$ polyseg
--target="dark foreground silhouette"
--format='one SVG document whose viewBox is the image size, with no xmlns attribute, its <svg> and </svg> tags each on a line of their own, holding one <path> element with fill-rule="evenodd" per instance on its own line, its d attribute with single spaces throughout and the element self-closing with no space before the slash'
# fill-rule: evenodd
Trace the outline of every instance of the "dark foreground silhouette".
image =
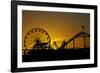
<svg viewBox="0 0 100 73">
<path fill-rule="evenodd" d="M 73 60 L 86 59 L 90 59 L 90 48 L 83 48 L 79 49 L 63 49 L 55 50 L 51 49 L 47 50 L 43 49 L 44 50 L 32 50 L 28 53 L 30 54 L 24 55 L 22 57 L 22 61 L 24 62 L 28 62 L 41 61 L 47 61 L 60 60 Z"/>
</svg>

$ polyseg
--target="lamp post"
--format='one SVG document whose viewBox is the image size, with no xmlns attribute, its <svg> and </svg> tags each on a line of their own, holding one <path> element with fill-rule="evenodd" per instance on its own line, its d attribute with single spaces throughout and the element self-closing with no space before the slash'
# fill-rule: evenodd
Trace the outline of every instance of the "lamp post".
<svg viewBox="0 0 100 73">
<path fill-rule="evenodd" d="M 85 27 L 83 26 L 81 26 L 83 34 L 85 35 L 83 35 L 84 43 L 84 48 L 86 48 L 86 43 L 85 39 L 86 41 L 85 34 Z"/>
</svg>

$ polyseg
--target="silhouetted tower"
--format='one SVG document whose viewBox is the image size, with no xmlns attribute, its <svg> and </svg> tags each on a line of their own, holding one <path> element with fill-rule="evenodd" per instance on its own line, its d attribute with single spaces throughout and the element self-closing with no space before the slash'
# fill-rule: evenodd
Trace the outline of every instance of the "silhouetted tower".
<svg viewBox="0 0 100 73">
<path fill-rule="evenodd" d="M 84 48 L 86 48 L 86 43 L 85 39 L 86 41 L 85 34 L 85 27 L 83 26 L 81 26 L 82 30 L 82 32 L 84 32 L 83 36 L 84 38 L 83 37 L 84 41 Z"/>
</svg>

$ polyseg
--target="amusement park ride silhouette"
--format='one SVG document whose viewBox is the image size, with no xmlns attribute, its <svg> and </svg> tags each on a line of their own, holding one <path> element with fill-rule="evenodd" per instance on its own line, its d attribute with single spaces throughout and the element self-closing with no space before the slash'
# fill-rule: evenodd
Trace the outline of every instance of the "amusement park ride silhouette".
<svg viewBox="0 0 100 73">
<path fill-rule="evenodd" d="M 81 27 L 83 30 L 82 32 L 80 32 L 73 37 L 67 41 L 64 40 L 59 48 L 57 44 L 55 40 L 51 45 L 51 40 L 49 35 L 44 29 L 40 28 L 36 28 L 32 29 L 27 33 L 26 34 L 24 40 L 24 45 L 25 49 L 23 49 L 23 62 L 37 61 L 41 61 L 50 60 L 48 61 L 53 60 L 59 60 L 66 59 L 70 60 L 71 58 L 71 60 L 76 59 L 85 59 L 90 58 L 90 47 L 85 46 L 87 45 L 86 42 L 86 38 L 90 38 L 90 35 L 84 31 L 85 29 L 84 26 L 81 26 Z M 84 39 L 80 40 L 84 42 L 83 44 L 83 48 L 77 50 L 74 48 L 78 48 L 76 46 L 75 40 L 76 41 L 77 38 L 81 38 L 80 37 Z M 71 42 L 73 42 L 73 45 L 72 49 L 68 49 L 68 44 Z M 56 50 L 54 50 L 53 46 L 56 47 Z M 31 45 L 33 46 L 30 46 Z"/>
</svg>

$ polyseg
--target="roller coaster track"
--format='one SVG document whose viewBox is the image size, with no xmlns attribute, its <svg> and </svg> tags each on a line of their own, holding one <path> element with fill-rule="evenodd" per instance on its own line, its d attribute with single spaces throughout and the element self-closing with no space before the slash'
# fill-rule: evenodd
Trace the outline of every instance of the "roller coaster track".
<svg viewBox="0 0 100 73">
<path fill-rule="evenodd" d="M 73 41 L 73 45 L 74 47 L 72 48 L 75 48 L 75 39 L 81 37 L 85 38 L 84 39 L 84 49 L 86 46 L 86 42 L 85 44 L 86 37 L 90 37 L 91 36 L 87 33 L 85 32 L 81 32 L 77 34 L 69 40 L 67 41 L 65 45 L 66 45 L 72 41 Z M 82 35 L 84 36 L 79 36 Z"/>
<path fill-rule="evenodd" d="M 81 37 L 85 38 L 84 39 L 84 48 L 86 48 L 86 42 L 85 44 L 86 40 L 86 37 L 90 37 L 90 35 L 88 33 L 84 32 L 80 32 L 66 42 L 64 40 L 63 42 L 61 46 L 62 47 L 58 47 L 61 48 L 61 49 L 66 47 L 67 49 L 68 42 L 69 44 L 72 40 L 73 42 L 73 48 L 75 48 L 75 39 Z M 57 42 L 52 43 L 54 44 L 56 48 L 58 48 L 57 44 L 55 43 Z"/>
<path fill-rule="evenodd" d="M 75 34 L 77 35 L 71 38 L 71 39 L 66 42 L 66 44 L 67 44 L 76 38 L 83 34 L 83 36 L 80 36 L 83 37 L 90 37 L 90 35 L 89 34 L 84 32 L 79 32 L 81 33 Z"/>
</svg>

